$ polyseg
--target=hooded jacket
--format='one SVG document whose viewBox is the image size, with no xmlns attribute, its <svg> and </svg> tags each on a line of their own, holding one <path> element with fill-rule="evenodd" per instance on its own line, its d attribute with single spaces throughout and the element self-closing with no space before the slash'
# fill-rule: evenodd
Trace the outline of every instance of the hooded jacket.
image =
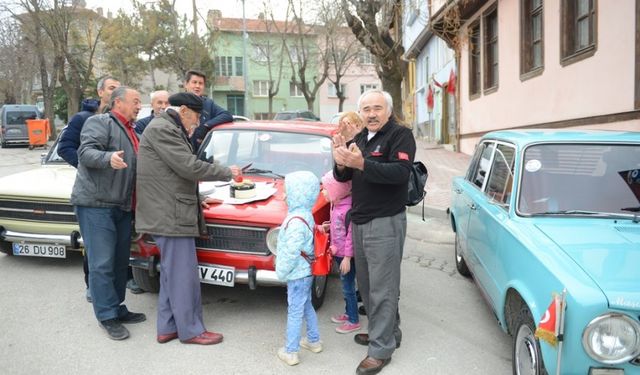
<svg viewBox="0 0 640 375">
<path fill-rule="evenodd" d="M 351 208 L 352 204 L 351 193 L 351 181 L 343 182 L 336 181 L 331 170 L 321 178 L 323 187 L 327 194 L 327 198 L 331 202 L 330 217 L 330 248 L 333 255 L 340 257 L 353 257 L 353 251 L 350 222 L 347 222 L 347 214 Z"/>
<path fill-rule="evenodd" d="M 80 145 L 80 134 L 83 126 L 87 119 L 95 114 L 100 105 L 100 101 L 95 99 L 86 99 L 82 101 L 81 111 L 72 116 L 67 126 L 62 131 L 58 145 L 57 151 L 58 155 L 71 165 L 77 168 L 78 164 L 78 158 L 77 151 Z"/>
<path fill-rule="evenodd" d="M 308 171 L 299 171 L 285 175 L 286 200 L 288 207 L 288 213 L 282 224 L 278 236 L 276 256 L 276 274 L 279 279 L 287 281 L 303 278 L 311 275 L 311 269 L 310 265 L 301 254 L 301 250 L 313 258 L 314 254 L 313 233 L 311 229 L 315 224 L 312 212 L 312 208 L 318 198 L 319 190 L 319 180 L 314 174 Z M 307 224 L 300 220 L 291 218 L 298 215 L 305 220 Z"/>
</svg>

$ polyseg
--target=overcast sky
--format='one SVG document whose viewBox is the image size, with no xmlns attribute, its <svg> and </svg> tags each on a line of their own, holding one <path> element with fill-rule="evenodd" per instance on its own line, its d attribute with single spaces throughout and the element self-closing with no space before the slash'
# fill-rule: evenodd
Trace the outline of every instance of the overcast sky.
<svg viewBox="0 0 640 375">
<path fill-rule="evenodd" d="M 196 0 L 196 5 L 201 16 L 205 18 L 209 9 L 218 9 L 222 11 L 222 17 L 242 18 L 242 0 Z M 276 18 L 282 19 L 286 10 L 286 0 L 245 0 L 245 12 L 247 18 L 256 18 L 263 8 L 263 1 L 270 1 L 275 12 Z M 95 9 L 99 7 L 106 8 L 112 11 L 115 16 L 118 9 L 122 9 L 130 11 L 133 9 L 131 0 L 110 0 L 106 2 L 103 0 L 86 0 L 88 8 Z M 176 2 L 176 6 L 179 12 L 185 13 L 191 18 L 192 12 L 192 1 L 188 0 L 180 0 Z M 312 0 L 305 0 L 311 4 L 316 2 Z M 151 3 L 156 1 L 147 1 Z M 145 2 L 145 0 L 140 1 Z"/>
</svg>

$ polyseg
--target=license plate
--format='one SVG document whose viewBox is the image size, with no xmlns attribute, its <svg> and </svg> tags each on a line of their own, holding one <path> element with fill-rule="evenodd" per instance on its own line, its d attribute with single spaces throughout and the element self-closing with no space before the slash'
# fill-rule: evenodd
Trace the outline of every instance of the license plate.
<svg viewBox="0 0 640 375">
<path fill-rule="evenodd" d="M 235 275 L 235 268 L 231 267 L 206 265 L 208 266 L 199 265 L 199 275 L 201 282 L 205 283 L 230 287 L 234 287 Z"/>
<path fill-rule="evenodd" d="M 17 256 L 30 256 L 41 257 L 62 258 L 66 258 L 66 249 L 64 245 L 47 244 L 25 243 L 19 243 L 13 242 L 13 254 Z"/>
</svg>

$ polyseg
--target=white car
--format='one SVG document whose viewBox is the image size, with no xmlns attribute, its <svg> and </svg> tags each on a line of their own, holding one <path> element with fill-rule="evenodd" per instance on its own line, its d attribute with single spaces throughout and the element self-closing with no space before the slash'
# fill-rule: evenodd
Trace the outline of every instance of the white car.
<svg viewBox="0 0 640 375">
<path fill-rule="evenodd" d="M 82 251 L 83 245 L 73 207 L 70 203 L 70 197 L 75 179 L 76 169 L 65 162 L 57 153 L 57 141 L 43 159 L 41 167 L 0 178 L 0 252 L 10 255 L 62 258 L 66 257 L 68 251 Z"/>
</svg>

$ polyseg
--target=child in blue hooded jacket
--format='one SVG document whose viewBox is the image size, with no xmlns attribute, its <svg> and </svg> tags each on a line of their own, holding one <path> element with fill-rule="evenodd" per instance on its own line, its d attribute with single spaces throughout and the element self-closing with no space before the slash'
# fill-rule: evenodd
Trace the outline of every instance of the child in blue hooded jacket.
<svg viewBox="0 0 640 375">
<path fill-rule="evenodd" d="M 309 262 L 301 254 L 302 250 L 310 257 L 314 257 L 313 230 L 315 223 L 312 213 L 312 208 L 318 197 L 320 184 L 318 179 L 313 173 L 306 171 L 299 171 L 285 175 L 286 200 L 288 207 L 287 216 L 284 220 L 279 233 L 277 242 L 276 273 L 278 278 L 287 282 L 288 307 L 287 316 L 286 345 L 278 350 L 278 356 L 282 361 L 291 366 L 299 363 L 298 353 L 300 346 L 315 353 L 321 352 L 323 348 L 318 329 L 317 317 L 311 302 L 311 287 L 313 279 Z M 300 340 L 303 321 L 306 321 L 306 337 Z"/>
</svg>

